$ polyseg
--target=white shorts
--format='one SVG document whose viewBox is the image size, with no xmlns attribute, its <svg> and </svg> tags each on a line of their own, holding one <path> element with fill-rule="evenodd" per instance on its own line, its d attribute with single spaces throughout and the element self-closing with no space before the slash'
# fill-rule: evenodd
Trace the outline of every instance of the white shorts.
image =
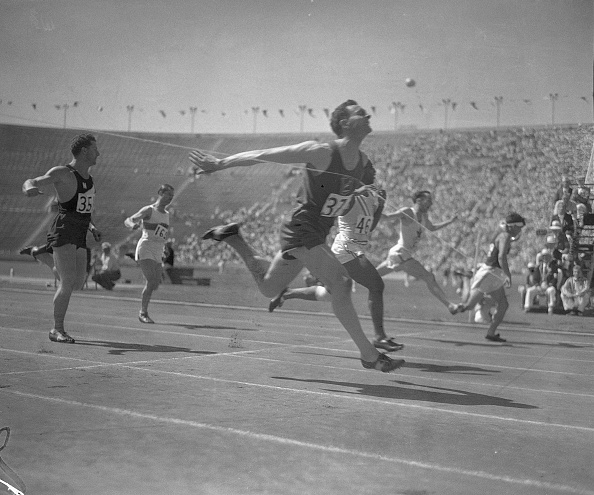
<svg viewBox="0 0 594 495">
<path fill-rule="evenodd" d="M 483 264 L 474 276 L 472 282 L 471 289 L 476 289 L 486 294 L 493 292 L 503 287 L 504 287 L 506 278 L 505 274 L 501 268 L 488 266 Z"/>
<path fill-rule="evenodd" d="M 149 242 L 141 240 L 137 245 L 135 256 L 136 262 L 145 259 L 149 259 L 161 264 L 162 262 L 164 245 L 160 243 Z"/>
<path fill-rule="evenodd" d="M 357 243 L 341 240 L 336 240 L 336 238 L 331 248 L 332 251 L 341 264 L 344 264 L 355 259 L 360 258 L 365 256 L 364 252 L 361 245 Z"/>
<path fill-rule="evenodd" d="M 401 250 L 399 246 L 395 244 L 389 251 L 387 258 L 387 263 L 388 261 L 387 268 L 394 270 L 399 267 L 402 263 L 413 258 L 407 251 Z"/>
</svg>

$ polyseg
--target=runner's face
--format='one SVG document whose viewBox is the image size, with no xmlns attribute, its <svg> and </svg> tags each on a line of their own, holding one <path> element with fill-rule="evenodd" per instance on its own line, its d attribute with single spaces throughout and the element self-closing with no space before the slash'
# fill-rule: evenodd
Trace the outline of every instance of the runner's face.
<svg viewBox="0 0 594 495">
<path fill-rule="evenodd" d="M 98 150 L 96 142 L 92 142 L 90 146 L 84 148 L 82 148 L 86 150 L 86 157 L 87 161 L 93 165 L 97 164 L 96 163 L 96 159 L 100 156 L 100 154 Z"/>
<path fill-rule="evenodd" d="M 361 106 L 357 105 L 352 105 L 347 107 L 347 108 L 350 113 L 350 115 L 346 123 L 343 127 L 345 129 L 349 129 L 351 133 L 355 132 L 356 133 L 364 136 L 370 133 L 372 129 L 371 128 L 369 122 L 371 117 Z"/>
<path fill-rule="evenodd" d="M 174 190 L 173 189 L 165 188 L 161 193 L 160 200 L 160 204 L 164 206 L 169 205 L 171 202 L 173 198 L 174 194 Z"/>
<path fill-rule="evenodd" d="M 432 196 L 427 194 L 420 198 L 419 203 L 420 209 L 425 212 L 429 210 L 431 208 L 432 204 Z"/>
</svg>

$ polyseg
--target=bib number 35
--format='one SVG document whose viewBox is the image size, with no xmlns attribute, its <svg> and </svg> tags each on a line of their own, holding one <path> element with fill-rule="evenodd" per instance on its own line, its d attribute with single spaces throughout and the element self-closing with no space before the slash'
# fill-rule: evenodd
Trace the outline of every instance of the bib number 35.
<svg viewBox="0 0 594 495">
<path fill-rule="evenodd" d="M 78 198 L 76 211 L 80 213 L 92 213 L 94 205 L 94 195 L 93 191 L 88 193 L 79 193 Z"/>
</svg>

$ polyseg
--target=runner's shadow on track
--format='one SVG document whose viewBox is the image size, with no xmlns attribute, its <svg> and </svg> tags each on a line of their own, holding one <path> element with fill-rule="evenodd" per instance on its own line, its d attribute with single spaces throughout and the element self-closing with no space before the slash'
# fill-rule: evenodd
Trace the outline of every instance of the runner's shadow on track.
<svg viewBox="0 0 594 495">
<path fill-rule="evenodd" d="M 458 373 L 466 375 L 487 375 L 495 373 L 500 373 L 500 371 L 471 366 L 449 365 L 439 365 L 424 363 L 416 363 L 407 361 L 403 364 L 402 368 L 418 369 L 425 372 L 442 373 Z M 359 361 L 359 358 L 340 356 L 312 352 L 298 351 L 294 351 L 295 354 L 309 354 L 330 357 L 340 357 L 344 359 L 350 359 Z M 391 357 L 398 358 L 397 354 Z"/>
<path fill-rule="evenodd" d="M 190 349 L 186 347 L 181 347 L 161 345 L 133 344 L 121 342 L 103 341 L 86 341 L 77 339 L 76 344 L 81 345 L 85 345 L 95 347 L 102 347 L 110 349 L 107 354 L 118 355 L 122 355 L 129 352 L 142 352 L 165 353 L 173 353 L 177 352 L 201 355 L 217 354 L 217 352 L 209 351 L 198 351 Z"/>
<path fill-rule="evenodd" d="M 500 371 L 471 366 L 449 365 L 439 365 L 424 363 L 414 363 L 408 361 L 404 363 L 403 368 L 419 369 L 420 371 L 436 373 L 460 373 L 466 375 L 472 375 L 483 376 L 496 373 L 500 373 Z"/>
<path fill-rule="evenodd" d="M 481 343 L 466 341 L 457 341 L 449 340 L 431 339 L 422 339 L 446 344 L 452 344 L 457 347 L 474 346 L 492 348 L 502 347 L 521 348 L 527 348 L 530 346 L 538 346 L 557 347 L 575 349 L 592 348 L 594 346 L 590 344 L 573 344 L 565 342 L 550 343 L 538 342 L 530 342 L 526 341 L 520 342 L 508 342 L 497 345 L 490 343 Z"/>
<path fill-rule="evenodd" d="M 225 330 L 250 331 L 259 331 L 255 328 L 241 328 L 230 326 L 207 325 L 205 324 L 200 325 L 192 324 L 168 323 L 161 323 L 162 325 L 179 327 L 191 330 L 200 329 Z"/>
<path fill-rule="evenodd" d="M 340 387 L 346 387 L 359 390 L 353 391 L 329 388 L 323 390 L 329 392 L 351 394 L 382 398 L 439 403 L 444 404 L 468 406 L 481 406 L 488 405 L 502 407 L 529 409 L 538 409 L 537 406 L 519 403 L 509 399 L 455 389 L 420 385 L 403 381 L 396 380 L 392 382 L 404 386 L 377 385 L 314 379 L 303 379 L 279 376 L 270 378 L 307 383 L 315 383 Z"/>
</svg>

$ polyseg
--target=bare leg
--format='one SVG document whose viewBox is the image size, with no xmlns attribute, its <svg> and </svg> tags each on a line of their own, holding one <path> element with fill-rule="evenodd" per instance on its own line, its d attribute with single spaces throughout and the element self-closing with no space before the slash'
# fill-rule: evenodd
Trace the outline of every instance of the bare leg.
<svg viewBox="0 0 594 495">
<path fill-rule="evenodd" d="M 386 338 L 384 327 L 384 309 L 383 294 L 385 285 L 380 275 L 367 258 L 363 256 L 343 264 L 347 271 L 354 281 L 368 289 L 368 305 L 374 329 L 375 337 L 378 341 Z"/>
<path fill-rule="evenodd" d="M 280 252 L 276 254 L 272 262 L 267 261 L 256 255 L 249 245 L 245 241 L 241 235 L 233 235 L 226 238 L 222 241 L 228 243 L 231 247 L 235 249 L 246 265 L 256 282 L 261 293 L 267 297 L 272 297 L 278 294 L 296 277 L 303 267 L 303 262 L 296 260 L 289 260 L 283 259 Z"/>
<path fill-rule="evenodd" d="M 417 279 L 421 279 L 424 281 L 432 295 L 436 297 L 439 301 L 447 307 L 451 314 L 456 314 L 459 310 L 458 305 L 455 304 L 449 301 L 442 289 L 437 282 L 433 274 L 426 270 L 418 261 L 413 258 L 410 258 L 402 263 L 400 266 L 402 270 Z"/>
<path fill-rule="evenodd" d="M 68 307 L 72 292 L 79 289 L 83 286 L 86 277 L 87 255 L 86 250 L 82 248 L 78 248 L 72 244 L 66 245 L 54 248 L 54 263 L 59 275 L 61 282 L 58 287 L 53 300 L 54 306 L 54 328 L 60 332 L 64 332 L 64 320 Z"/>
<path fill-rule="evenodd" d="M 301 248 L 294 250 L 291 254 L 300 260 L 324 285 L 332 295 L 332 304 L 333 312 L 347 331 L 359 349 L 363 361 L 374 362 L 379 358 L 379 353 L 365 335 L 362 328 L 351 299 L 351 286 L 350 279 L 346 270 L 336 258 L 327 245 L 319 245 L 311 249 Z"/>
<path fill-rule="evenodd" d="M 502 322 L 508 308 L 509 304 L 503 286 L 495 291 L 491 292 L 489 294 L 496 304 L 496 312 L 493 316 L 493 318 L 488 330 L 487 335 L 489 337 L 494 337 L 498 326 Z"/>
<path fill-rule="evenodd" d="M 148 306 L 153 292 L 158 289 L 162 278 L 162 265 L 154 260 L 148 259 L 139 259 L 139 264 L 146 281 L 146 283 L 142 293 L 141 310 L 141 314 L 148 314 Z"/>
</svg>

